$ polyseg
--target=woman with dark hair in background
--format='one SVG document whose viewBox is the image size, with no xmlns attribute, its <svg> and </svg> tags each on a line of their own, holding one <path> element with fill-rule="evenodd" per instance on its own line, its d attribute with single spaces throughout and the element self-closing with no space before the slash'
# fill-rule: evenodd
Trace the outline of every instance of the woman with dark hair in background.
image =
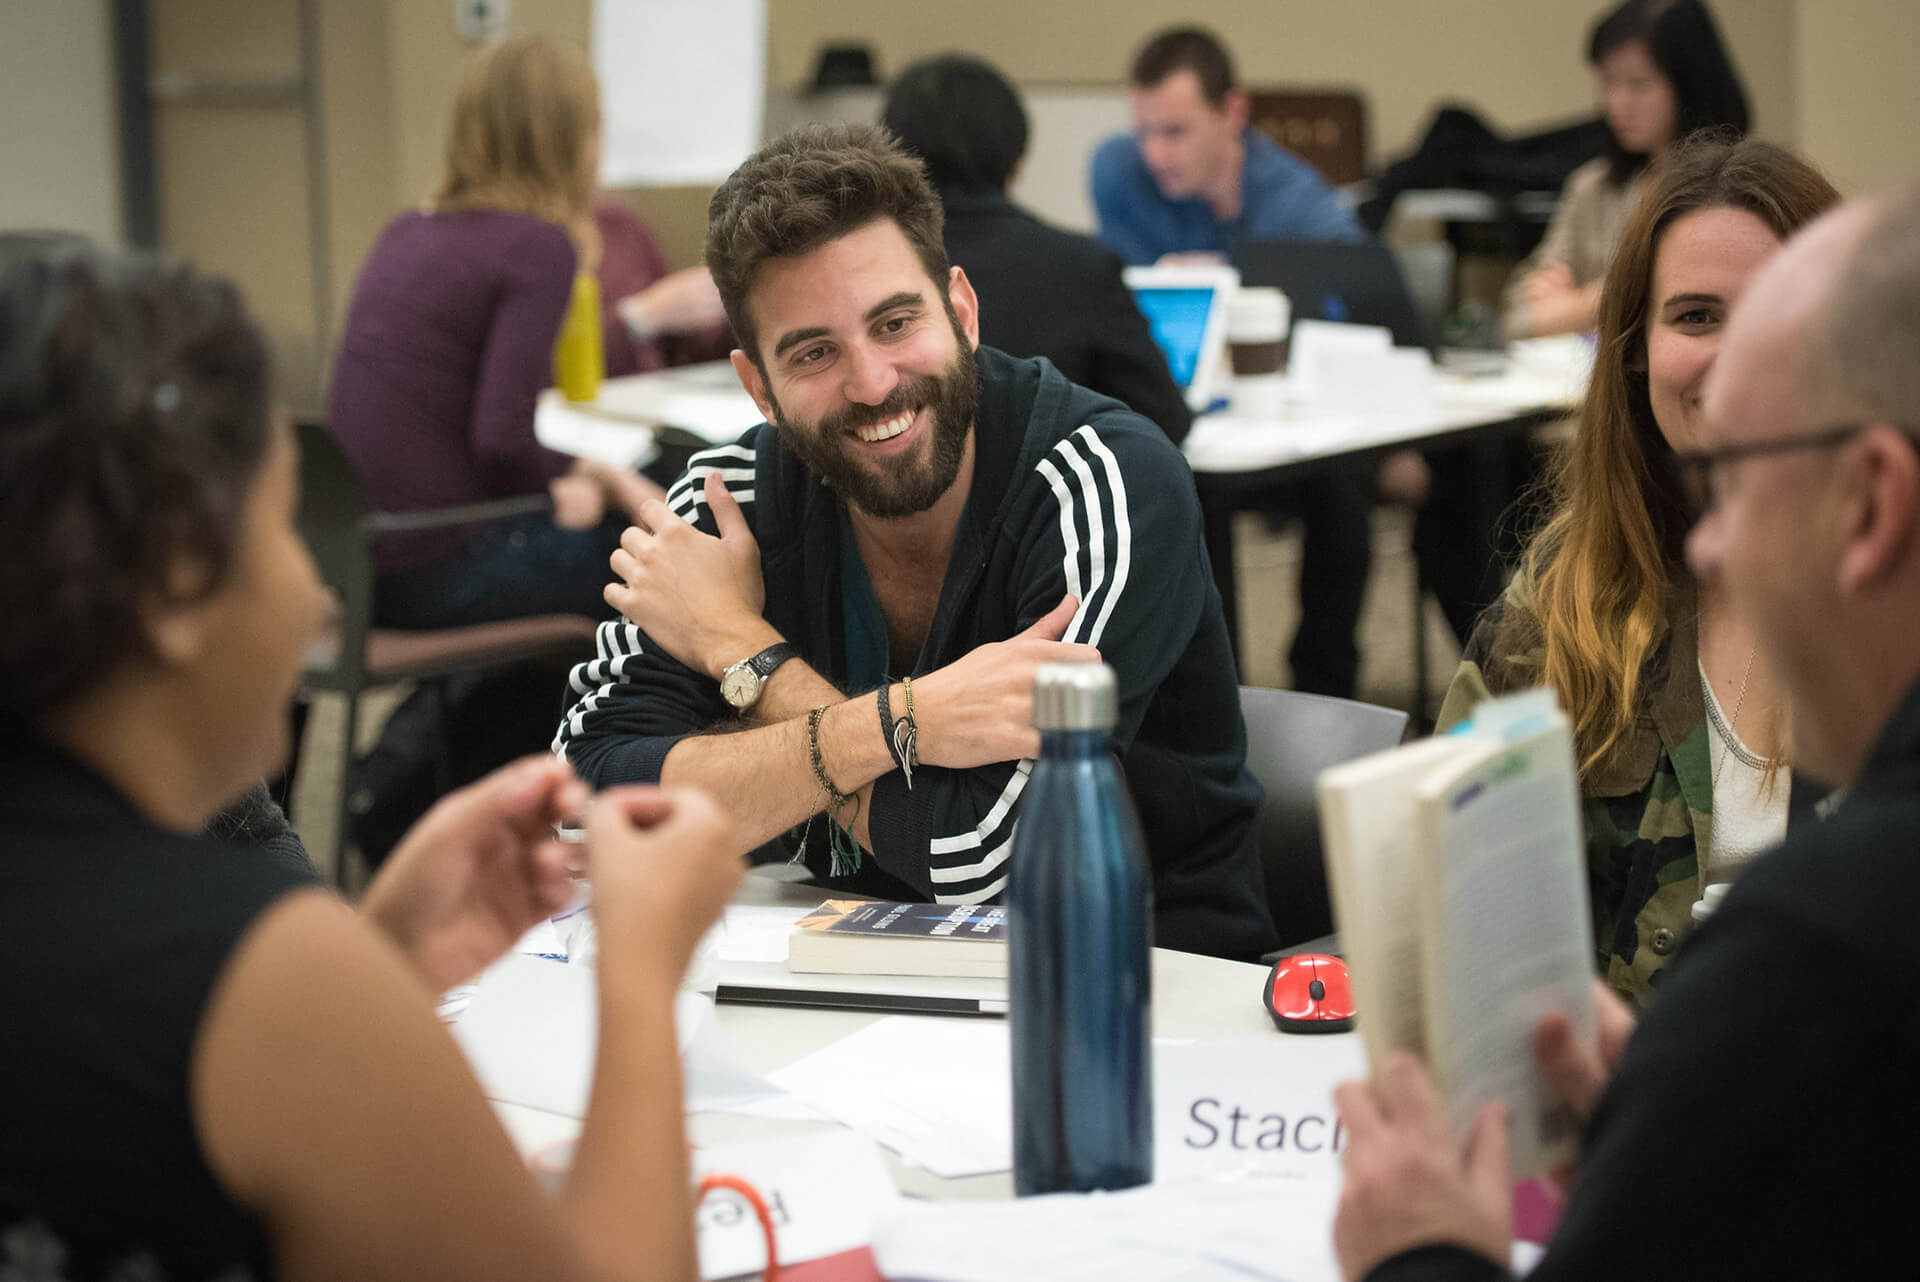
<svg viewBox="0 0 1920 1282">
<path fill-rule="evenodd" d="M 1567 179 L 1553 220 L 1538 249 L 1516 270 L 1508 291 L 1504 323 L 1509 339 L 1588 330 L 1595 326 L 1602 281 L 1625 223 L 1649 184 L 1649 172 L 1666 146 L 1701 129 L 1727 128 L 1744 133 L 1748 126 L 1748 102 L 1714 21 L 1702 0 L 1628 0 L 1598 19 L 1589 37 L 1588 60 L 1595 70 L 1607 133 L 1606 154 L 1580 167 Z"/>
<path fill-rule="evenodd" d="M 1071 381 L 1116 398 L 1159 425 L 1176 444 L 1186 436 L 1192 416 L 1124 280 L 1120 256 L 1094 239 L 1050 226 L 1012 203 L 1006 194 L 1028 146 L 1028 120 L 1015 89 L 992 66 L 972 56 L 949 54 L 916 62 L 899 75 L 888 92 L 880 121 L 923 161 L 945 208 L 944 243 L 950 260 L 966 271 L 979 296 L 982 341 L 1016 356 L 1045 356 Z"/>
<path fill-rule="evenodd" d="M 1623 234 L 1601 298 L 1594 368 L 1577 430 L 1554 481 L 1551 512 L 1504 593 L 1476 627 L 1438 720 L 1445 730 L 1486 697 L 1540 684 L 1554 689 L 1572 724 L 1586 820 L 1588 870 L 1598 968 L 1614 989 L 1637 1006 L 1647 1002 L 1659 972 L 1692 926 L 1691 910 L 1710 884 L 1731 881 L 1745 861 L 1780 838 L 1789 814 L 1814 800 L 1786 771 L 1786 710 L 1747 630 L 1696 584 L 1683 559 L 1683 541 L 1696 513 L 1681 484 L 1673 452 L 1696 446 L 1701 392 L 1727 315 L 1757 267 L 1790 235 L 1839 201 L 1838 192 L 1805 162 L 1770 144 L 1705 137 L 1670 152 Z"/>
<path fill-rule="evenodd" d="M 563 761 L 534 757 L 448 798 L 402 843 L 355 913 L 295 865 L 202 835 L 211 815 L 285 755 L 286 705 L 327 602 L 292 520 L 298 492 L 292 432 L 270 405 L 265 342 L 230 286 L 154 260 L 61 251 L 0 266 L 0 1029 L 0 1276 L 71 1279 L 693 1279 L 697 1271 L 673 1013 L 675 988 L 693 947 L 739 878 L 738 837 L 710 800 L 696 793 L 628 788 L 591 801 Z M 546 1195 L 522 1165 L 434 1011 L 437 993 L 472 976 L 574 892 L 553 823 L 585 815 L 599 945 L 599 1048 L 590 1113 L 562 1196 Z"/>
</svg>

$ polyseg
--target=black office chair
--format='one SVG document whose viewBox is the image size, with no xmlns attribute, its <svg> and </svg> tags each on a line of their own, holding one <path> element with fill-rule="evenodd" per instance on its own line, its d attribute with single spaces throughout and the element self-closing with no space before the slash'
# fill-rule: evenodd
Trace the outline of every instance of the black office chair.
<svg viewBox="0 0 1920 1282">
<path fill-rule="evenodd" d="M 416 631 L 374 627 L 372 620 L 373 580 L 371 541 L 387 532 L 450 528 L 541 512 L 551 506 L 545 494 L 403 514 L 371 512 L 353 467 L 324 422 L 300 422 L 296 426 L 301 458 L 301 506 L 299 523 L 323 580 L 338 595 L 340 610 L 331 633 L 309 652 L 299 695 L 304 700 L 324 691 L 344 696 L 345 720 L 337 756 L 339 785 L 333 800 L 334 825 L 326 853 L 337 885 L 347 888 L 347 768 L 353 757 L 360 697 L 366 690 L 403 681 L 420 682 L 437 691 L 453 675 L 539 658 L 590 657 L 595 621 L 583 615 L 542 615 L 471 626 Z M 446 741 L 443 700 L 439 750 L 440 791 L 451 786 L 450 752 Z"/>
<path fill-rule="evenodd" d="M 1333 933 L 1332 913 L 1322 853 L 1315 781 L 1320 770 L 1400 743 L 1408 722 L 1408 712 L 1333 697 L 1285 690 L 1240 687 L 1240 700 L 1248 737 L 1247 766 L 1266 791 L 1255 822 L 1269 905 L 1285 953 Z"/>
</svg>

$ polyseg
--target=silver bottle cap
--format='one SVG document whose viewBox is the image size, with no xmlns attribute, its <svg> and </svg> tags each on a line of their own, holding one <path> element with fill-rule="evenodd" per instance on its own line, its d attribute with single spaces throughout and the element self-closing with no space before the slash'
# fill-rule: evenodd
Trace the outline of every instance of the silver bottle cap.
<svg viewBox="0 0 1920 1282">
<path fill-rule="evenodd" d="M 1117 686 L 1113 669 L 1103 663 L 1045 664 L 1036 671 L 1033 690 L 1032 724 L 1040 731 L 1084 730 L 1112 730 L 1117 718 Z"/>
</svg>

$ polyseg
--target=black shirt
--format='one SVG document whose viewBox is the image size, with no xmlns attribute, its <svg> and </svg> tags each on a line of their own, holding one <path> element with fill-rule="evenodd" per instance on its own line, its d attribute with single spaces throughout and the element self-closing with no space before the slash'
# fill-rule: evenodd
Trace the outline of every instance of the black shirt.
<svg viewBox="0 0 1920 1282">
<path fill-rule="evenodd" d="M 1857 1279 L 1916 1275 L 1910 1224 L 1920 1140 L 1920 739 L 1920 684 L 1898 706 L 1848 798 L 1826 822 L 1803 826 L 1748 868 L 1721 906 L 1682 946 L 1600 1101 L 1583 1146 L 1580 1180 L 1535 1279 Z M 1427 1247 L 1391 1259 L 1369 1275 L 1371 1282 L 1504 1277 L 1494 1263 L 1455 1247 Z"/>
<path fill-rule="evenodd" d="M 0 1278 L 13 1266 L 36 1278 L 164 1278 L 171 1282 L 264 1277 L 270 1270 L 261 1226 L 226 1196 L 209 1168 L 193 1127 L 189 1097 L 192 1057 L 204 1008 L 233 949 L 254 920 L 285 891 L 311 884 L 311 873 L 272 855 L 160 829 L 90 769 L 10 726 L 0 738 L 0 1024 L 7 1045 L 0 1057 Z"/>
<path fill-rule="evenodd" d="M 1120 707 L 1113 740 L 1149 846 L 1155 897 L 1156 944 L 1249 961 L 1276 944 L 1252 828 L 1261 788 L 1248 772 L 1235 666 L 1202 535 L 1201 515 L 1191 470 L 1161 432 L 1126 407 L 1072 384 L 1044 359 L 1018 360 L 982 345 L 972 485 L 954 540 L 936 613 L 911 675 L 918 677 L 1027 629 L 1072 590 L 1082 604 L 1064 640 L 1096 646 L 1117 674 Z M 708 534 L 715 530 L 703 483 L 716 470 L 741 508 L 760 549 L 766 618 L 815 671 L 842 688 L 854 688 L 842 601 L 844 503 L 764 424 L 731 444 L 696 454 L 668 495 L 669 508 Z M 873 854 L 852 878 L 826 879 L 837 888 L 920 902 L 983 902 L 1003 893 L 1028 765 L 1009 761 L 963 770 L 922 765 L 909 783 L 897 769 L 875 781 L 868 812 Z M 601 623 L 595 659 L 572 670 L 573 703 L 554 742 L 595 786 L 657 781 L 666 756 L 681 739 L 736 720 L 711 679 L 676 661 L 631 623 Z M 825 876 L 824 838 L 808 847 L 815 872 Z"/>
<path fill-rule="evenodd" d="M 1050 226 L 993 192 L 946 189 L 941 192 L 945 210 L 944 242 L 950 260 L 964 269 L 978 297 L 981 341 L 1015 356 L 1048 358 L 1070 381 L 1120 401 L 1159 426 L 1176 445 L 1186 437 L 1193 417 L 1123 277 L 1121 256 L 1095 239 Z"/>
</svg>

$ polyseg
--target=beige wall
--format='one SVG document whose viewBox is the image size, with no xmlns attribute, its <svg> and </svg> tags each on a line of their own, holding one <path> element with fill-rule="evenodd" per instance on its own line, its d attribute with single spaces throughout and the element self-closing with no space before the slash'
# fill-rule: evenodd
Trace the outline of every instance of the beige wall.
<svg viewBox="0 0 1920 1282">
<path fill-rule="evenodd" d="M 1592 83 L 1583 58 L 1587 29 L 1602 5 L 1598 0 L 1358 0 L 1280 5 L 1253 0 L 1107 0 L 1092 10 L 1055 0 L 976 0 L 956 5 L 899 4 L 894 0 L 769 0 L 769 77 L 775 85 L 806 82 L 822 41 L 864 41 L 875 49 L 882 77 L 897 71 L 912 59 L 948 50 L 969 50 L 994 62 L 1016 81 L 1121 83 L 1134 50 L 1154 31 L 1178 21 L 1210 26 L 1229 44 L 1249 84 L 1357 87 L 1370 102 L 1374 156 L 1391 156 L 1411 146 L 1437 103 L 1451 98 L 1477 106 L 1496 127 L 1511 129 L 1566 119 L 1591 110 Z M 1725 0 L 1716 8 L 1755 101 L 1758 130 L 1788 139 L 1793 115 L 1793 0 Z"/>
<path fill-rule="evenodd" d="M 171 0 L 151 7 L 150 51 L 154 78 L 163 83 L 252 85 L 257 96 L 237 104 L 161 94 L 154 113 L 160 237 L 165 247 L 205 269 L 237 279 L 272 345 L 283 393 L 301 413 L 317 407 L 328 341 L 316 314 L 311 224 L 314 208 L 307 175 L 308 128 L 300 96 L 301 36 L 297 0 Z"/>
<path fill-rule="evenodd" d="M 392 94 L 391 130 L 397 190 L 402 203 L 413 203 L 426 197 L 439 180 L 446 113 L 464 65 L 476 48 L 454 32 L 450 5 L 431 0 L 387 0 L 388 73 Z M 509 34 L 538 34 L 585 54 L 590 37 L 591 0 L 513 0 Z"/>
<path fill-rule="evenodd" d="M 1920 116 L 1920 8 L 1915 0 L 1800 0 L 1795 55 L 1799 99 L 1797 143 L 1847 194 L 1855 194 L 1920 180 L 1920 136 L 1914 127 Z"/>
<path fill-rule="evenodd" d="M 395 214 L 396 190 L 391 101 L 394 89 L 388 66 L 387 0 L 323 0 L 318 11 L 319 62 L 322 80 L 321 109 L 324 130 L 332 323 L 336 331 L 344 316 L 358 268 L 384 223 Z"/>
<path fill-rule="evenodd" d="M 1096 21 L 1063 0 L 972 0 L 966 5 L 897 4 L 897 0 L 769 0 L 769 82 L 784 87 L 805 83 L 822 42 L 854 38 L 873 45 L 883 75 L 922 55 L 956 47 L 982 53 L 1025 84 L 1118 84 L 1138 42 L 1174 16 L 1215 26 L 1234 46 L 1249 82 L 1358 86 L 1370 102 L 1376 159 L 1410 146 L 1436 103 L 1451 98 L 1473 103 L 1499 128 L 1522 128 L 1587 111 L 1592 88 L 1580 54 L 1598 0 L 1374 0 L 1276 6 L 1261 0 L 1107 0 Z M 445 0 L 316 0 L 326 174 L 324 200 L 310 200 L 304 167 L 305 123 L 296 109 L 173 106 L 160 109 L 163 233 L 171 246 L 241 279 L 275 339 L 292 380 L 315 394 L 334 334 L 317 332 L 307 218 L 324 219 L 330 329 L 336 331 L 362 258 L 387 218 L 425 197 L 437 179 L 445 107 L 472 46 L 456 35 Z M 1920 114 L 1920 81 L 1911 66 L 1920 41 L 1920 4 L 1912 0 L 1720 0 L 1716 8 L 1753 97 L 1760 133 L 1799 145 L 1850 191 L 1920 178 L 1920 143 L 1907 125 Z M 0 44 L 0 105 L 12 127 L 0 134 L 0 224 L 60 223 L 112 241 L 120 235 L 106 0 L 6 0 L 6 37 Z M 272 80 L 296 76 L 300 59 L 296 0 L 164 0 L 154 6 L 157 70 Z M 620 193 L 654 223 L 676 264 L 698 260 L 708 188 L 667 188 Z M 584 49 L 589 36 L 591 0 L 516 0 L 512 27 Z"/>
<path fill-rule="evenodd" d="M 107 0 L 4 0 L 4 26 L 0 49 L 0 155 L 0 228 L 70 230 L 110 245 L 120 242 L 122 231 L 112 55 Z"/>
<path fill-rule="evenodd" d="M 387 19 L 387 74 L 390 95 L 389 146 L 393 161 L 393 209 L 424 199 L 440 179 L 445 114 L 463 67 L 476 48 L 456 35 L 446 6 L 413 0 L 385 0 Z M 711 186 L 628 190 L 617 193 L 650 223 L 675 266 L 698 262 L 703 248 L 706 203 Z M 591 0 L 515 0 L 509 34 L 538 34 L 583 53 L 590 47 Z M 378 5 L 382 0 L 355 0 Z"/>
</svg>

